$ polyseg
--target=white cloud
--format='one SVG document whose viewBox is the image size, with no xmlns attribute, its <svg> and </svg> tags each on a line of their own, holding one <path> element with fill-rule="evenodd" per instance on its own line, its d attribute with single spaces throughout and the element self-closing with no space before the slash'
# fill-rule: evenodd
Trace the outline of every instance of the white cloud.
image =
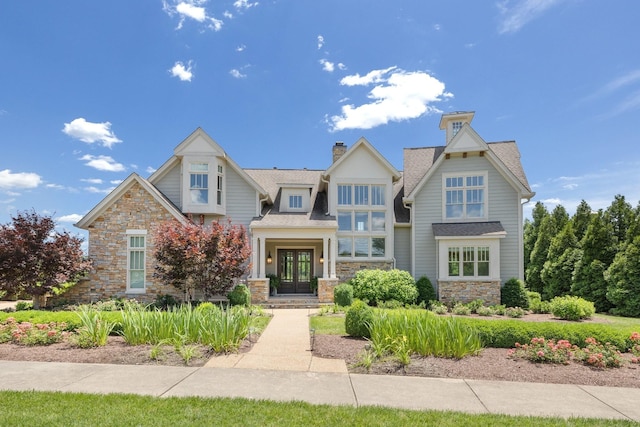
<svg viewBox="0 0 640 427">
<path fill-rule="evenodd" d="M 520 30 L 524 25 L 537 18 L 552 7 L 560 3 L 565 0 L 504 0 L 497 4 L 501 17 L 498 30 L 500 34 L 510 33 L 514 33 Z"/>
<path fill-rule="evenodd" d="M 440 24 L 435 24 L 434 23 L 433 28 L 436 31 L 440 31 L 442 27 L 441 26 Z"/>
<path fill-rule="evenodd" d="M 87 179 L 80 179 L 80 181 L 85 182 L 92 184 L 102 184 L 103 182 L 103 180 L 102 179 L 94 178 L 91 178 Z"/>
<path fill-rule="evenodd" d="M 237 69 L 233 69 L 228 72 L 233 76 L 233 77 L 239 79 L 245 78 L 248 76 L 245 74 L 241 73 L 241 71 Z"/>
<path fill-rule="evenodd" d="M 419 117 L 425 114 L 442 112 L 431 104 L 454 96 L 450 93 L 445 91 L 445 85 L 441 82 L 427 73 L 422 71 L 408 72 L 394 66 L 381 70 L 374 70 L 363 76 L 357 74 L 344 77 L 340 83 L 345 86 L 364 86 L 375 85 L 369 92 L 367 96 L 371 101 L 360 106 L 346 105 L 341 106 L 342 114 L 327 118 L 331 131 L 337 131 L 347 129 L 368 129 L 391 122 L 398 122 Z"/>
<path fill-rule="evenodd" d="M 337 66 L 340 70 L 345 70 L 347 68 L 345 64 L 341 63 L 338 63 Z"/>
<path fill-rule="evenodd" d="M 91 193 L 103 194 L 107 194 L 114 190 L 116 188 L 114 187 L 110 187 L 105 189 L 101 189 L 93 186 L 88 186 L 90 187 L 85 187 L 85 190 Z"/>
<path fill-rule="evenodd" d="M 122 142 L 122 140 L 118 139 L 111 130 L 111 123 L 109 122 L 96 123 L 88 122 L 82 117 L 73 120 L 69 123 L 65 123 L 62 132 L 70 136 L 79 140 L 90 144 L 98 142 L 106 147 L 111 148 L 113 144 Z"/>
<path fill-rule="evenodd" d="M 324 37 L 322 35 L 318 35 L 317 38 L 317 49 L 321 49 L 324 45 Z"/>
<path fill-rule="evenodd" d="M 223 16 L 228 19 L 232 19 L 233 18 L 233 14 L 230 12 L 226 10 L 223 12 Z"/>
<path fill-rule="evenodd" d="M 192 61 L 189 61 L 186 66 L 180 61 L 176 61 L 174 65 L 171 69 L 170 72 L 173 77 L 178 77 L 182 81 L 191 81 L 193 76 L 192 69 Z"/>
<path fill-rule="evenodd" d="M 68 223 L 76 223 L 82 219 L 84 215 L 74 214 L 71 214 L 67 215 L 61 216 L 55 219 L 59 222 Z"/>
<path fill-rule="evenodd" d="M 0 200 L 0 204 L 8 204 L 12 203 L 16 200 L 15 198 L 11 198 L 11 199 Z"/>
<path fill-rule="evenodd" d="M 62 185 L 53 183 L 49 183 L 44 186 L 47 188 L 61 190 L 66 188 Z"/>
<path fill-rule="evenodd" d="M 150 166 L 149 165 L 146 169 L 146 172 L 150 174 L 154 173 L 157 169 Z"/>
<path fill-rule="evenodd" d="M 124 181 L 122 180 L 109 180 L 110 184 L 117 185 L 118 185 Z"/>
<path fill-rule="evenodd" d="M 124 165 L 115 161 L 112 157 L 100 155 L 101 156 L 85 155 L 79 159 L 87 162 L 84 165 L 89 166 L 101 171 L 120 172 L 125 170 Z"/>
<path fill-rule="evenodd" d="M 259 5 L 259 1 L 258 3 L 257 1 L 252 3 L 247 0 L 238 0 L 234 1 L 233 6 L 238 10 L 246 10 L 252 7 Z"/>
<path fill-rule="evenodd" d="M 6 190 L 25 189 L 37 188 L 42 183 L 42 179 L 37 173 L 27 173 L 23 172 L 19 173 L 13 173 L 8 169 L 0 171 L 0 189 Z"/>
<path fill-rule="evenodd" d="M 572 190 L 573 190 L 579 187 L 579 185 L 575 183 L 570 183 L 562 186 L 563 189 Z"/>
<path fill-rule="evenodd" d="M 335 64 L 325 59 L 322 59 L 318 61 L 323 66 L 323 70 L 331 73 L 332 72 L 335 70 Z"/>
<path fill-rule="evenodd" d="M 206 8 L 201 5 L 207 4 L 207 0 L 183 0 L 185 1 L 173 2 L 174 6 L 163 0 L 163 10 L 170 16 L 178 15 L 180 20 L 176 28 L 178 30 L 182 28 L 186 20 L 190 19 L 205 25 L 206 27 L 215 31 L 220 31 L 224 22 L 211 16 L 207 13 Z"/>
<path fill-rule="evenodd" d="M 246 49 L 246 45 L 242 44 L 235 48 L 236 52 L 242 52 Z"/>
</svg>

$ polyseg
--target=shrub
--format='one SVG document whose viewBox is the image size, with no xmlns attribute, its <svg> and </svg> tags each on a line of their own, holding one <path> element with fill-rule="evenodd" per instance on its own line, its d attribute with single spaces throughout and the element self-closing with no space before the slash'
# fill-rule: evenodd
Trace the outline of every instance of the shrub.
<svg viewBox="0 0 640 427">
<path fill-rule="evenodd" d="M 403 308 L 403 304 L 400 302 L 394 299 L 390 300 L 384 301 L 380 303 L 379 308 L 388 309 L 398 309 Z"/>
<path fill-rule="evenodd" d="M 595 313 L 595 308 L 593 303 L 582 298 L 574 296 L 566 296 L 562 297 L 555 297 L 550 304 L 552 314 L 561 319 L 576 321 L 589 318 Z"/>
<path fill-rule="evenodd" d="M 471 313 L 477 313 L 478 308 L 484 307 L 484 300 L 482 299 L 476 299 L 466 304 L 466 306 L 470 309 Z"/>
<path fill-rule="evenodd" d="M 577 350 L 575 354 L 576 359 L 581 361 L 587 365 L 599 368 L 605 368 L 620 367 L 624 360 L 619 350 L 610 343 L 602 344 L 593 338 L 591 336 L 585 340 L 586 346 L 582 349 Z"/>
<path fill-rule="evenodd" d="M 506 306 L 503 304 L 499 304 L 491 307 L 496 315 L 500 315 L 501 316 L 505 315 L 506 311 Z"/>
<path fill-rule="evenodd" d="M 62 331 L 67 327 L 64 323 L 58 324 L 54 322 L 46 323 L 17 322 L 15 318 L 11 317 L 6 319 L 5 323 L 0 325 L 0 342 L 7 342 L 11 341 L 17 344 L 28 345 L 49 345 L 61 341 L 66 333 Z"/>
<path fill-rule="evenodd" d="M 416 287 L 418 292 L 417 300 L 417 304 L 424 303 L 428 309 L 430 306 L 431 301 L 437 300 L 436 292 L 431 282 L 426 276 L 422 276 L 416 283 Z"/>
<path fill-rule="evenodd" d="M 505 315 L 508 317 L 515 318 L 520 318 L 524 316 L 525 314 L 525 310 L 519 307 L 507 307 L 505 311 Z"/>
<path fill-rule="evenodd" d="M 16 311 L 23 311 L 32 310 L 33 308 L 33 303 L 30 301 L 18 301 L 16 304 Z"/>
<path fill-rule="evenodd" d="M 456 303 L 453 307 L 451 313 L 457 315 L 462 315 L 466 316 L 471 314 L 471 310 L 468 306 L 461 303 Z"/>
<path fill-rule="evenodd" d="M 442 315 L 447 314 L 448 312 L 448 308 L 445 304 L 438 301 L 431 301 L 431 311 L 432 311 L 437 314 Z"/>
<path fill-rule="evenodd" d="M 76 313 L 80 319 L 83 326 L 77 330 L 77 334 L 74 339 L 75 343 L 78 347 L 85 348 L 102 346 L 106 345 L 108 337 L 115 327 L 115 323 L 107 320 L 103 319 L 100 312 L 88 306 L 82 306 Z"/>
<path fill-rule="evenodd" d="M 476 313 L 480 316 L 491 316 L 494 314 L 494 310 L 490 307 L 489 307 L 482 306 L 477 308 Z"/>
<path fill-rule="evenodd" d="M 568 364 L 573 355 L 573 351 L 576 347 L 566 340 L 558 340 L 557 343 L 552 339 L 547 340 L 543 337 L 533 337 L 529 344 L 523 344 L 515 343 L 515 348 L 508 351 L 509 357 L 526 359 L 532 362 L 562 364 Z"/>
<path fill-rule="evenodd" d="M 334 288 L 334 303 L 339 306 L 347 307 L 351 305 L 353 301 L 353 295 L 354 293 L 353 286 L 347 283 L 342 283 Z"/>
<path fill-rule="evenodd" d="M 395 299 L 404 305 L 409 304 L 413 304 L 416 300 L 418 293 L 415 282 L 409 273 L 405 271 L 395 269 L 393 270 L 359 270 L 351 281 L 354 291 L 354 297 L 367 302 L 372 305 L 378 305 L 380 302 Z"/>
<path fill-rule="evenodd" d="M 154 304 L 154 306 L 162 310 L 166 310 L 170 308 L 178 305 L 178 302 L 173 296 L 169 295 L 159 294 L 156 298 Z"/>
<path fill-rule="evenodd" d="M 510 278 L 501 289 L 501 303 L 508 307 L 520 307 L 526 310 L 529 306 L 529 303 L 525 287 L 523 282 L 516 278 Z"/>
<path fill-rule="evenodd" d="M 251 294 L 249 288 L 244 284 L 237 284 L 233 289 L 227 296 L 231 305 L 234 306 L 238 305 L 245 306 L 250 306 L 251 302 Z"/>
<path fill-rule="evenodd" d="M 347 334 L 351 336 L 370 338 L 370 331 L 369 326 L 373 316 L 373 309 L 362 301 L 355 299 L 346 313 L 345 318 L 345 329 Z"/>
</svg>

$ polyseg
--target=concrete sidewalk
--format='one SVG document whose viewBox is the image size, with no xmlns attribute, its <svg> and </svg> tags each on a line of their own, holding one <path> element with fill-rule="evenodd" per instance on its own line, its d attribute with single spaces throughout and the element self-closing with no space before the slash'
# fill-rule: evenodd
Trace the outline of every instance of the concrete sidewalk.
<svg viewBox="0 0 640 427">
<path fill-rule="evenodd" d="M 95 393 L 126 393 L 159 396 L 239 397 L 280 401 L 303 401 L 315 404 L 362 406 L 375 405 L 398 408 L 425 410 L 449 410 L 473 413 L 495 413 L 515 415 L 570 417 L 588 417 L 640 421 L 640 389 L 549 384 L 373 375 L 348 374 L 344 361 L 316 358 L 311 355 L 308 321 L 309 309 L 297 310 L 275 310 L 273 319 L 251 351 L 245 354 L 215 357 L 204 367 L 181 367 L 0 361 L 0 390 L 32 390 Z"/>
</svg>

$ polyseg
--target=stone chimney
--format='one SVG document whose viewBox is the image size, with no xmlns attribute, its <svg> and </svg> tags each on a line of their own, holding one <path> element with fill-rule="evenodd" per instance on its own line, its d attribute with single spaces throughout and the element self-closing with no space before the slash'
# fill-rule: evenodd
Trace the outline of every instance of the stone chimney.
<svg viewBox="0 0 640 427">
<path fill-rule="evenodd" d="M 347 149 L 343 141 L 337 141 L 333 147 L 332 151 L 333 157 L 333 163 L 334 163 L 339 159 L 346 153 Z"/>
</svg>

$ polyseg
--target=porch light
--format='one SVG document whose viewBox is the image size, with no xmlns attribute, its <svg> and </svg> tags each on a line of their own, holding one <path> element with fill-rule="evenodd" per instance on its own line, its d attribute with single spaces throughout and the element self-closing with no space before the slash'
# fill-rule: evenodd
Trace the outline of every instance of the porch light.
<svg viewBox="0 0 640 427">
<path fill-rule="evenodd" d="M 270 250 L 266 259 L 267 264 L 271 264 L 273 260 L 271 255 Z"/>
<path fill-rule="evenodd" d="M 319 259 L 320 264 L 323 264 L 324 262 L 324 257 L 322 252 Z"/>
</svg>

